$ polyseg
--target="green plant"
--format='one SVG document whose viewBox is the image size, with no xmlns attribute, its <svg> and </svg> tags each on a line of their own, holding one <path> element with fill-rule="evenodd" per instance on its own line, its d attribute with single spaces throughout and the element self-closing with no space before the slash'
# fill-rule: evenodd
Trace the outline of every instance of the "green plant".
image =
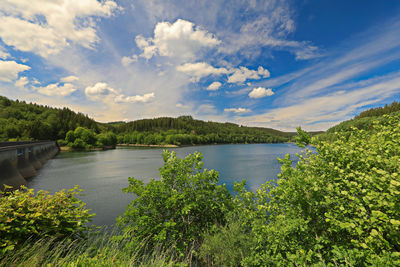
<svg viewBox="0 0 400 267">
<path fill-rule="evenodd" d="M 160 170 L 161 180 L 152 180 L 146 185 L 140 180 L 129 178 L 130 185 L 122 191 L 132 193 L 137 196 L 128 206 L 124 214 L 117 219 L 125 235 L 132 235 L 133 242 L 139 243 L 146 239 L 150 243 L 172 247 L 185 254 L 190 246 L 198 246 L 202 239 L 203 233 L 209 229 L 215 224 L 220 225 L 225 223 L 225 214 L 232 209 L 232 202 L 230 194 L 224 185 L 217 185 L 219 173 L 214 170 L 202 170 L 203 163 L 201 154 L 196 152 L 183 159 L 177 159 L 175 152 L 163 151 L 164 166 Z"/>
<path fill-rule="evenodd" d="M 52 195 L 45 191 L 40 190 L 35 194 L 34 190 L 24 188 L 7 193 L 1 193 L 5 195 L 0 198 L 0 254 L 4 254 L 7 250 L 12 250 L 17 246 L 28 239 L 34 240 L 45 237 L 59 238 L 84 236 L 90 228 L 86 224 L 94 215 L 90 214 L 84 203 L 76 197 L 82 190 L 76 187 L 67 191 L 63 190 L 57 192 Z"/>
<path fill-rule="evenodd" d="M 255 197 L 254 202 L 260 202 L 256 209 L 250 210 L 254 219 L 250 220 L 251 230 L 257 241 L 252 246 L 252 254 L 244 262 L 249 265 L 270 264 L 286 265 L 291 264 L 315 264 L 321 262 L 325 263 L 357 265 L 368 264 L 389 265 L 400 264 L 400 204 L 399 200 L 400 190 L 400 115 L 385 117 L 385 124 L 375 123 L 370 131 L 361 130 L 354 128 L 348 133 L 338 134 L 332 143 L 321 142 L 317 144 L 317 153 L 307 152 L 299 156 L 299 161 L 294 169 L 292 161 L 288 155 L 280 161 L 282 165 L 282 171 L 276 184 L 267 184 L 259 190 L 262 194 Z"/>
</svg>

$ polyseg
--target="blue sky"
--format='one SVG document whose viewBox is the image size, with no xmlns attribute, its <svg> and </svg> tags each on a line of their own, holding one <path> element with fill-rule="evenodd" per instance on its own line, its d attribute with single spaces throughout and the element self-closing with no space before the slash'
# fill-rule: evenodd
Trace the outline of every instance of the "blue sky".
<svg viewBox="0 0 400 267">
<path fill-rule="evenodd" d="M 300 125 L 307 130 L 324 130 L 357 114 L 362 110 L 399 100 L 400 90 L 400 2 L 395 0 L 377 1 L 342 1 L 314 0 L 294 1 L 218 0 L 208 1 L 172 0 L 101 1 L 91 0 L 80 1 L 72 0 L 1 0 L 0 5 L 0 94 L 8 97 L 58 107 L 66 106 L 104 122 L 168 116 L 191 115 L 198 119 L 237 123 L 242 125 L 267 127 L 292 131 Z"/>
</svg>

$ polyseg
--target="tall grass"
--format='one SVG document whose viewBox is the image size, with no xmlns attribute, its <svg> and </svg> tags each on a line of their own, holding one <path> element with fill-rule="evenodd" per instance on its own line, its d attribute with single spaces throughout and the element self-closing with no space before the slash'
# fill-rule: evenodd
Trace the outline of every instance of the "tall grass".
<svg viewBox="0 0 400 267">
<path fill-rule="evenodd" d="M 47 238 L 38 240 L 28 240 L 22 244 L 17 249 L 6 254 L 0 257 L 0 266 L 30 266 L 68 266 L 72 267 L 79 266 L 176 266 L 195 266 L 197 265 L 193 259 L 193 249 L 185 256 L 175 254 L 175 249 L 158 246 L 152 247 L 148 247 L 145 239 L 140 245 L 132 246 L 131 238 L 123 238 L 119 236 L 116 229 L 113 228 L 91 233 L 87 239 L 71 240 L 66 239 L 62 240 L 51 239 Z"/>
</svg>

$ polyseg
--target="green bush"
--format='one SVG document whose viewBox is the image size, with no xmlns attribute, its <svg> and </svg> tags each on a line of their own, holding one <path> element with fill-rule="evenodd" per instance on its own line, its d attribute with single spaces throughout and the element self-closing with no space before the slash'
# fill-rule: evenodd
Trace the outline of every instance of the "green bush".
<svg viewBox="0 0 400 267">
<path fill-rule="evenodd" d="M 117 143 L 117 136 L 112 132 L 108 132 L 104 133 L 101 133 L 95 137 L 98 139 L 96 144 L 99 146 L 111 146 L 115 147 Z"/>
<path fill-rule="evenodd" d="M 82 139 L 78 138 L 77 137 L 73 143 L 69 143 L 69 146 L 73 147 L 71 148 L 83 149 L 87 147 L 88 146 Z"/>
<path fill-rule="evenodd" d="M 58 238 L 73 237 L 80 237 L 85 235 L 89 229 L 86 224 L 94 215 L 89 214 L 89 210 L 85 208 L 85 203 L 75 197 L 82 191 L 76 187 L 67 191 L 63 190 L 57 192 L 52 195 L 45 191 L 40 190 L 35 194 L 33 189 L 28 189 L 24 188 L 8 193 L 2 193 L 5 195 L 0 198 L 0 255 L 14 248 L 28 239 L 38 239 L 46 237 Z"/>
<path fill-rule="evenodd" d="M 140 180 L 129 178 L 130 185 L 122 191 L 138 196 L 128 206 L 124 214 L 117 219 L 125 235 L 131 235 L 134 243 L 139 244 L 145 240 L 150 244 L 157 244 L 168 247 L 170 246 L 180 252 L 185 252 L 190 246 L 198 246 L 202 239 L 203 234 L 214 225 L 223 225 L 228 211 L 232 209 L 232 202 L 230 194 L 224 185 L 217 185 L 218 179 L 218 173 L 214 170 L 202 170 L 203 163 L 201 154 L 196 152 L 183 159 L 177 159 L 175 152 L 164 151 L 163 156 L 165 164 L 160 170 L 161 180 L 152 180 L 146 185 Z"/>
<path fill-rule="evenodd" d="M 400 266 L 400 115 L 385 116 L 385 124 L 375 123 L 370 131 L 353 128 L 351 132 L 337 134 L 332 143 L 322 142 L 316 145 L 317 154 L 308 151 L 299 156 L 299 162 L 293 168 L 293 162 L 288 155 L 281 159 L 281 173 L 277 181 L 264 184 L 255 193 L 246 191 L 243 184 L 236 184 L 235 189 L 238 193 L 234 200 L 235 209 L 230 216 L 227 227 L 221 227 L 205 239 L 202 252 L 215 263 L 220 263 L 221 254 L 215 253 L 211 248 L 222 247 L 237 239 L 226 232 L 233 228 L 239 237 L 241 233 L 249 233 L 249 253 L 234 263 L 249 266 L 287 266 L 320 264 L 325 265 L 339 265 L 362 266 L 366 265 L 385 266 Z M 243 222 L 238 230 L 236 220 Z"/>
<path fill-rule="evenodd" d="M 74 131 L 70 130 L 69 130 L 66 135 L 65 140 L 68 143 L 72 143 L 74 142 L 76 137 L 75 136 Z"/>
<path fill-rule="evenodd" d="M 65 146 L 69 143 L 67 141 L 63 139 L 59 139 L 58 141 L 57 139 L 57 144 L 60 146 Z"/>
</svg>

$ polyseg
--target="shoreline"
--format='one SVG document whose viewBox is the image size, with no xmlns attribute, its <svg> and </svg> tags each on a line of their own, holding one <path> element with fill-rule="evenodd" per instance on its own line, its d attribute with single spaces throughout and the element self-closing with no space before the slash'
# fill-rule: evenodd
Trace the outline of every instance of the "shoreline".
<svg viewBox="0 0 400 267">
<path fill-rule="evenodd" d="M 117 147 L 109 146 L 101 147 L 85 148 L 83 149 L 79 148 L 79 149 L 66 146 L 60 146 L 59 148 L 61 153 L 62 152 L 85 151 L 102 151 L 107 150 L 114 149 Z"/>
<path fill-rule="evenodd" d="M 138 144 L 117 144 L 117 147 L 146 147 L 163 148 L 177 148 L 181 146 L 175 145 L 154 145 Z"/>
</svg>

